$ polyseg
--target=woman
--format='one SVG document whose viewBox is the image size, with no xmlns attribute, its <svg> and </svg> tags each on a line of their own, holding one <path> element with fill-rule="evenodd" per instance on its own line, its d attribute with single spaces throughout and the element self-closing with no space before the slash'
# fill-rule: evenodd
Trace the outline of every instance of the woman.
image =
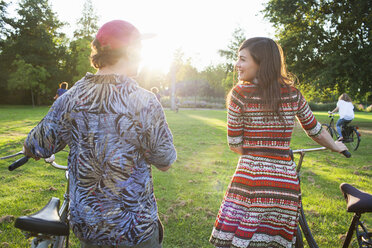
<svg viewBox="0 0 372 248">
<path fill-rule="evenodd" d="M 125 21 L 115 20 L 105 24 L 100 28 L 92 45 L 91 62 L 98 70 L 96 74 L 88 73 L 60 98 L 56 100 L 46 117 L 29 133 L 24 148 L 27 155 L 36 158 L 44 158 L 56 153 L 67 145 L 71 148 L 68 160 L 70 189 L 70 224 L 75 234 L 81 241 L 83 247 L 113 247 L 160 248 L 162 240 L 162 227 L 158 217 L 156 200 L 154 196 L 151 172 L 151 164 L 156 166 L 159 170 L 166 171 L 175 160 L 176 156 L 172 135 L 168 127 L 162 107 L 154 94 L 141 88 L 131 77 L 136 76 L 138 67 L 142 36 L 133 25 Z"/>
<path fill-rule="evenodd" d="M 68 88 L 68 84 L 67 82 L 63 82 L 59 84 L 59 89 L 58 89 L 54 98 L 55 101 L 58 97 L 62 96 L 66 91 L 67 93 Z"/>
<path fill-rule="evenodd" d="M 315 119 L 306 101 L 299 91 L 291 85 L 293 81 L 288 77 L 281 47 L 272 40 L 267 38 L 252 38 L 243 42 L 239 50 L 238 59 L 236 66 L 240 83 L 233 88 L 228 99 L 228 142 L 231 150 L 241 155 L 235 173 L 226 193 L 218 214 L 210 240 L 216 247 L 292 247 L 294 243 L 300 204 L 300 187 L 295 169 L 295 165 L 290 156 L 290 140 L 296 117 L 298 118 L 303 128 L 312 139 L 335 152 L 341 152 L 348 149 L 341 143 L 335 143 L 330 136 Z"/>
<path fill-rule="evenodd" d="M 339 141 L 343 140 L 341 129 L 342 126 L 347 124 L 351 122 L 354 118 L 354 113 L 353 109 L 354 109 L 351 98 L 345 93 L 344 93 L 340 95 L 340 96 L 337 103 L 337 107 L 332 111 L 328 112 L 333 114 L 334 113 L 338 111 L 339 111 L 340 119 L 337 121 L 336 126 L 339 137 Z"/>
</svg>

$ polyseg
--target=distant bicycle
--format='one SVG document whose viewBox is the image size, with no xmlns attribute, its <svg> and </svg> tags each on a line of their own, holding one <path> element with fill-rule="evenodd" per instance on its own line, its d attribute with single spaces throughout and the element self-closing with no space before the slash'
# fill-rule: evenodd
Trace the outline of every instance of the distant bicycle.
<svg viewBox="0 0 372 248">
<path fill-rule="evenodd" d="M 358 148 L 361 140 L 361 136 L 359 132 L 358 131 L 358 126 L 346 124 L 342 126 L 341 133 L 342 131 L 343 138 L 342 142 L 347 146 L 349 150 L 356 151 Z M 334 119 L 334 114 L 332 113 L 327 113 L 329 114 L 330 122 L 329 124 L 322 124 L 322 125 L 330 134 L 334 140 L 336 140 L 340 138 L 338 133 L 335 128 Z"/>
</svg>

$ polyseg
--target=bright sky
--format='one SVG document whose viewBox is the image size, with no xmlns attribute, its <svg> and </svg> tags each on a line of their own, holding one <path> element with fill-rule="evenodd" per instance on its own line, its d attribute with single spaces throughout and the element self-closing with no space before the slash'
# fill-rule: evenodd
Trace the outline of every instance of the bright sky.
<svg viewBox="0 0 372 248">
<path fill-rule="evenodd" d="M 263 4 L 268 0 L 152 0 L 92 0 L 96 13 L 100 17 L 99 26 L 110 20 L 121 19 L 131 22 L 143 33 L 154 33 L 158 35 L 154 38 L 143 42 L 143 65 L 167 72 L 175 50 L 181 48 L 186 57 L 191 57 L 193 65 L 200 69 L 211 64 L 216 64 L 223 61 L 216 52 L 220 49 L 225 49 L 232 38 L 232 33 L 236 27 L 242 27 L 246 32 L 247 37 L 262 36 L 274 37 L 274 29 L 268 22 L 263 20 L 263 15 L 259 12 L 264 8 Z M 72 34 L 77 21 L 81 16 L 84 0 L 50 0 L 53 9 L 57 14 L 59 19 L 71 24 L 62 31 Z"/>
</svg>

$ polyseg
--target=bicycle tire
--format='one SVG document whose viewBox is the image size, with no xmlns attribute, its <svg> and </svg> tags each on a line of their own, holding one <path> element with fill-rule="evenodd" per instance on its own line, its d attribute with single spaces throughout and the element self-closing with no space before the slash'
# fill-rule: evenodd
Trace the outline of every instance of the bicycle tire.
<svg viewBox="0 0 372 248">
<path fill-rule="evenodd" d="M 355 127 L 354 127 L 350 130 L 352 130 L 349 135 L 349 136 L 344 143 L 348 148 L 349 150 L 356 151 L 358 148 L 361 140 L 359 132 L 357 131 Z"/>
<path fill-rule="evenodd" d="M 303 237 L 299 224 L 297 228 L 296 237 L 295 248 L 304 248 Z"/>
<path fill-rule="evenodd" d="M 299 223 L 301 227 L 303 234 L 305 237 L 308 244 L 310 248 L 319 248 L 311 233 L 311 232 L 306 220 L 303 208 L 302 209 L 302 205 L 300 209 Z"/>
<path fill-rule="evenodd" d="M 337 140 L 337 134 L 335 130 L 328 124 L 322 124 L 323 128 L 325 128 L 334 140 Z"/>
<path fill-rule="evenodd" d="M 66 242 L 68 242 L 67 240 L 67 236 L 58 236 L 57 238 L 56 236 L 56 241 L 53 243 L 52 248 L 63 248 L 67 247 L 66 244 Z"/>
</svg>

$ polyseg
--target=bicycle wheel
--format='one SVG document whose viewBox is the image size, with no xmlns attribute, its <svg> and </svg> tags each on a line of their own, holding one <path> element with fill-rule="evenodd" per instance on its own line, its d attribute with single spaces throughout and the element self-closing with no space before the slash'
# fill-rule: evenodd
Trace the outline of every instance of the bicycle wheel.
<svg viewBox="0 0 372 248">
<path fill-rule="evenodd" d="M 297 228 L 296 239 L 295 248 L 304 248 L 303 238 L 301 230 L 299 226 Z"/>
<path fill-rule="evenodd" d="M 302 206 L 301 205 L 300 211 L 299 222 L 300 227 L 301 225 L 301 229 L 303 232 L 304 237 L 305 237 L 308 244 L 310 248 L 319 248 L 316 242 L 313 237 L 310 229 L 307 223 L 304 211 Z"/>
<path fill-rule="evenodd" d="M 337 140 L 337 134 L 335 130 L 328 124 L 322 124 L 322 127 L 325 128 L 334 140 Z"/>
<path fill-rule="evenodd" d="M 355 129 L 357 128 L 352 127 L 352 128 L 349 133 L 348 137 L 345 139 L 344 137 L 344 142 L 346 146 L 347 146 L 349 150 L 356 151 L 358 148 L 361 140 L 359 132 Z"/>
<path fill-rule="evenodd" d="M 67 247 L 66 244 L 68 242 L 67 240 L 67 236 L 59 236 L 55 238 L 57 239 L 56 240 L 51 247 L 54 248 L 63 248 Z"/>
</svg>

